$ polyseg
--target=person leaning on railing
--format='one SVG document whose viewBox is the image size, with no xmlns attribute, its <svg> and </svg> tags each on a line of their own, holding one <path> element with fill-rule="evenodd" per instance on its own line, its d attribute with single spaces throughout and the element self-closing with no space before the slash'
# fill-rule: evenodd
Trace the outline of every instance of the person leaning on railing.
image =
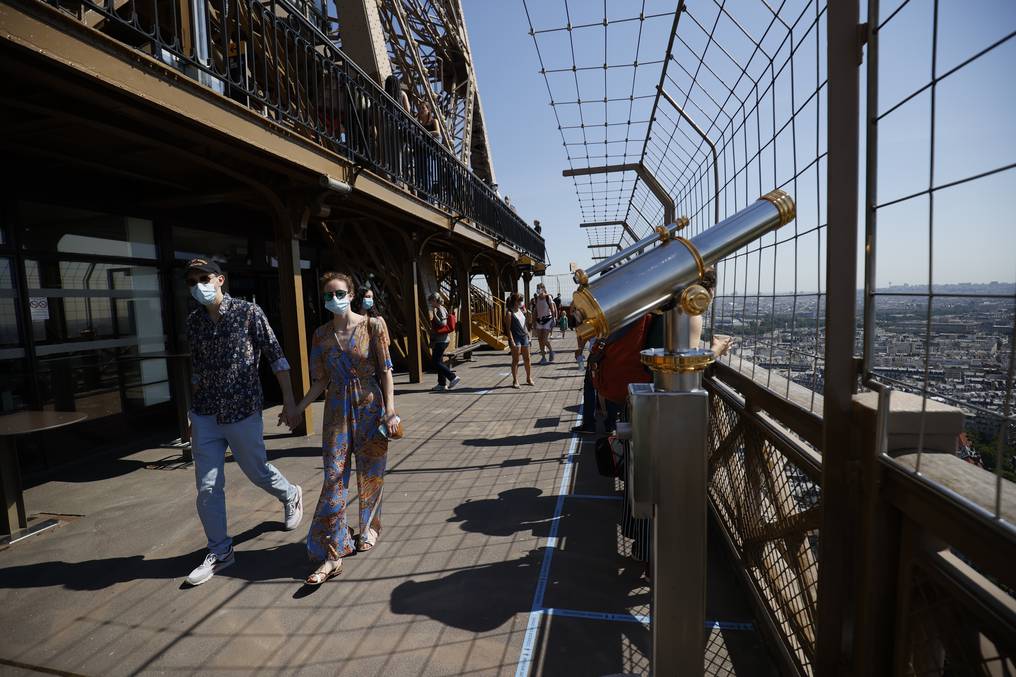
<svg viewBox="0 0 1016 677">
<path fill-rule="evenodd" d="M 664 315 L 658 312 L 647 316 L 619 331 L 628 330 L 629 344 L 625 345 L 624 338 L 613 338 L 621 350 L 610 351 L 610 336 L 599 360 L 599 379 L 594 377 L 593 381 L 604 400 L 608 432 L 613 429 L 618 414 L 623 411 L 627 394 L 627 384 L 633 382 L 651 382 L 651 376 L 641 363 L 640 352 L 644 349 L 664 347 Z M 650 561 L 650 550 L 652 527 L 651 520 L 636 518 L 631 514 L 626 482 L 621 521 L 623 535 L 633 540 L 632 556 L 641 561 Z M 710 347 L 718 358 L 728 353 L 733 345 L 732 337 L 714 337 Z M 715 294 L 716 278 L 715 268 L 708 268 L 699 282 L 711 295 Z M 700 346 L 703 323 L 701 315 L 691 318 L 691 334 L 699 339 Z M 641 342 L 637 338 L 632 342 L 632 332 L 640 332 L 640 327 L 644 327 Z M 623 361 L 625 365 L 613 365 L 613 370 L 608 360 Z M 673 312 L 682 312 L 677 307 Z M 591 354 L 590 361 L 594 360 Z"/>
<path fill-rule="evenodd" d="M 388 160 L 390 169 L 399 183 L 400 187 L 405 188 L 407 179 L 412 172 L 411 166 L 412 162 L 405 146 L 403 136 L 399 131 L 398 121 L 393 115 L 385 135 L 387 150 L 391 154 Z M 401 109 L 408 114 L 411 108 L 408 93 L 406 88 L 395 75 L 388 75 L 385 80 L 384 87 L 387 94 L 393 99 L 398 102 Z"/>
<path fill-rule="evenodd" d="M 418 187 L 422 189 L 426 197 L 432 201 L 436 198 L 437 187 L 435 182 L 437 159 L 432 152 L 429 144 L 421 143 L 417 145 L 417 155 Z M 440 143 L 440 130 L 438 122 L 429 104 L 423 101 L 419 106 L 418 113 L 418 122 Z"/>
</svg>

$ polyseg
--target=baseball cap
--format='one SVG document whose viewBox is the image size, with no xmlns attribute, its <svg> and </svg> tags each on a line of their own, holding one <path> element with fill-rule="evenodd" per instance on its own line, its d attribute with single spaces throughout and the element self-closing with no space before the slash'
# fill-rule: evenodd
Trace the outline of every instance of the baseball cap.
<svg viewBox="0 0 1016 677">
<path fill-rule="evenodd" d="M 187 267 L 187 271 L 195 270 L 199 270 L 210 274 L 221 275 L 223 274 L 221 269 L 218 263 L 200 258 L 195 258 L 188 262 Z"/>
</svg>

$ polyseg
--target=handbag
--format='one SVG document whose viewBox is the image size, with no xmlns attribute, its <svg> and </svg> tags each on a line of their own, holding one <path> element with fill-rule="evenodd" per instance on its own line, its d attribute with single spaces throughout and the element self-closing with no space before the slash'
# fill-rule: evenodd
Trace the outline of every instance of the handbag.
<svg viewBox="0 0 1016 677">
<path fill-rule="evenodd" d="M 454 313 L 449 312 L 446 320 L 443 325 L 438 321 L 436 315 L 433 321 L 432 327 L 435 334 L 442 335 L 452 333 L 455 329 L 456 319 Z"/>
<path fill-rule="evenodd" d="M 611 478 L 618 478 L 624 476 L 624 452 L 622 442 L 614 435 L 597 439 L 594 451 L 596 463 L 600 475 Z"/>
</svg>

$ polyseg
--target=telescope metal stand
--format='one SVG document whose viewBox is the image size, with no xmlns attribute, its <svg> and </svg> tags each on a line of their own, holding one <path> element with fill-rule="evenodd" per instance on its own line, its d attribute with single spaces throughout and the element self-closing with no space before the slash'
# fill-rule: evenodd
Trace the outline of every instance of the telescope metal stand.
<svg viewBox="0 0 1016 677">
<path fill-rule="evenodd" d="M 637 518 L 653 518 L 652 569 L 652 674 L 662 676 L 679 675 L 692 677 L 703 674 L 706 585 L 706 544 L 708 395 L 701 387 L 702 370 L 714 359 L 711 352 L 691 347 L 690 315 L 675 310 L 667 311 L 667 349 L 643 351 L 643 362 L 654 369 L 654 384 L 629 384 L 630 425 L 619 427 L 618 435 L 631 441 L 627 478 L 632 511 Z"/>
</svg>

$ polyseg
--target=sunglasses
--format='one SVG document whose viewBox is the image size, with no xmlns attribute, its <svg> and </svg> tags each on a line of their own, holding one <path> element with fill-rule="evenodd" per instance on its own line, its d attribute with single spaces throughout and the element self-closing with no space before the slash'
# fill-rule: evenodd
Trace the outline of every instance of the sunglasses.
<svg viewBox="0 0 1016 677">
<path fill-rule="evenodd" d="M 205 284 L 209 283 L 214 277 L 219 277 L 216 275 L 206 274 L 198 277 L 188 278 L 187 281 L 187 285 L 190 287 L 195 287 L 198 283 Z"/>
<path fill-rule="evenodd" d="M 345 290 L 338 290 L 334 292 L 323 292 L 323 299 L 326 301 L 332 300 L 334 298 L 340 300 L 346 298 L 349 294 L 349 292 Z"/>
</svg>

